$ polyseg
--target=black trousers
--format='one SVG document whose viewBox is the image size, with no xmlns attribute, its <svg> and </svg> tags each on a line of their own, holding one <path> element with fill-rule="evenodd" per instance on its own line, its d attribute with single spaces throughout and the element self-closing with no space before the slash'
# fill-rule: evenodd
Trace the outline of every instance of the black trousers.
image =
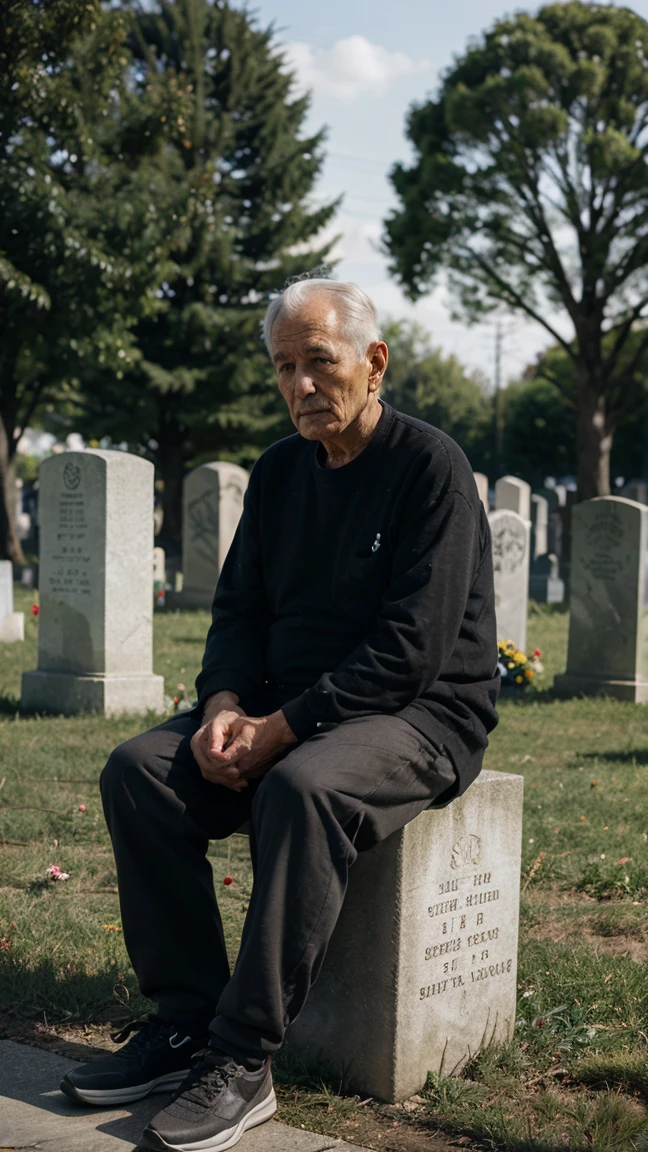
<svg viewBox="0 0 648 1152">
<path fill-rule="evenodd" d="M 224 1048 L 253 1057 L 279 1049 L 287 1027 L 301 1009 L 320 968 L 345 895 L 349 868 L 358 855 L 409 822 L 456 783 L 454 768 L 446 757 L 403 719 L 381 714 L 332 726 L 292 749 L 259 781 L 239 794 L 204 780 L 191 753 L 190 740 L 200 723 L 197 714 L 185 713 L 121 745 L 112 754 L 101 777 L 102 798 L 116 860 L 125 942 L 143 994 L 157 1002 L 160 1016 L 191 1029 L 208 1025 Z M 249 820 L 254 883 L 237 963 L 231 977 L 207 853 L 209 839 L 225 839 Z"/>
</svg>

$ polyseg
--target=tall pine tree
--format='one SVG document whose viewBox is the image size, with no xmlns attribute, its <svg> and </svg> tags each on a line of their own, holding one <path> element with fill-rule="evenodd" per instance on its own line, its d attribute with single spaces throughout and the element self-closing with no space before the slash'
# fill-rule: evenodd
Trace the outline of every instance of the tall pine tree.
<svg viewBox="0 0 648 1152">
<path fill-rule="evenodd" d="M 159 288 L 159 311 L 135 325 L 137 359 L 121 383 L 99 377 L 86 379 L 87 412 L 82 425 L 148 447 L 164 483 L 164 532 L 166 540 L 179 540 L 181 528 L 181 485 L 186 468 L 209 453 L 250 461 L 277 431 L 283 418 L 269 366 L 259 338 L 259 320 L 271 293 L 281 288 L 289 277 L 322 263 L 331 246 L 316 240 L 337 206 L 313 207 L 308 200 L 322 163 L 323 133 L 303 136 L 309 98 L 293 94 L 293 78 L 286 72 L 271 29 L 261 29 L 248 12 L 204 0 L 157 0 L 154 9 L 135 6 L 131 43 L 135 90 L 143 95 L 171 84 L 187 93 L 189 108 L 176 115 L 177 140 L 160 154 L 159 167 L 169 205 L 167 238 L 170 272 Z"/>
<path fill-rule="evenodd" d="M 103 9 L 98 0 L 0 0 L 0 558 L 23 561 L 15 526 L 16 497 L 14 463 L 19 432 L 49 400 L 74 393 L 85 364 L 104 365 L 117 375 L 135 354 L 128 332 L 137 319 L 161 306 L 153 290 L 165 274 L 164 222 L 158 208 L 166 190 L 151 159 L 161 136 L 172 135 L 161 119 L 171 119 L 183 102 L 166 87 L 164 111 L 153 103 L 159 93 L 150 91 L 138 95 L 136 119 L 131 118 L 134 94 L 126 84 L 129 59 L 123 15 Z M 146 132 L 147 145 L 134 163 L 125 153 L 120 134 L 128 141 Z M 148 116 L 150 129 L 141 127 Z"/>
</svg>

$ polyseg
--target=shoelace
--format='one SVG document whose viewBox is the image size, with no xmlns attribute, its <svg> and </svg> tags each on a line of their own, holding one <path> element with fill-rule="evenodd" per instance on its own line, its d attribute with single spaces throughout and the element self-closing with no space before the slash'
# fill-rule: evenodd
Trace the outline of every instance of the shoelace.
<svg viewBox="0 0 648 1152">
<path fill-rule="evenodd" d="M 194 1058 L 195 1062 L 188 1076 L 173 1096 L 173 1100 L 177 1100 L 182 1096 L 193 1103 L 206 1107 L 210 1105 L 213 1100 L 228 1084 L 231 1079 L 241 1070 L 233 1060 L 223 1062 L 216 1054 L 213 1049 L 205 1048 L 195 1053 Z"/>
<path fill-rule="evenodd" d="M 141 1020 L 132 1020 L 119 1032 L 111 1033 L 111 1039 L 118 1044 L 124 1043 L 132 1033 L 136 1033 L 126 1046 L 114 1055 L 119 1056 L 125 1054 L 127 1048 L 131 1049 L 130 1056 L 134 1048 L 144 1049 L 152 1043 L 159 1033 L 160 1029 L 164 1027 L 161 1022 L 151 1018 Z"/>
</svg>

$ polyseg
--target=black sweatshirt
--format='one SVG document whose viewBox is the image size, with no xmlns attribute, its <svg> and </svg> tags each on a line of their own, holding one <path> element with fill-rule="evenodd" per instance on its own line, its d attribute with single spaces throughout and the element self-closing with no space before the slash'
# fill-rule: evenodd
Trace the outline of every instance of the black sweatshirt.
<svg viewBox="0 0 648 1152">
<path fill-rule="evenodd" d="M 217 585 L 202 670 L 197 679 L 199 702 L 222 689 L 235 692 L 248 715 L 263 715 L 280 706 L 299 741 L 314 735 L 320 723 L 336 723 L 380 712 L 403 717 L 454 760 L 461 792 L 479 772 L 488 733 L 498 721 L 495 707 L 499 683 L 489 527 L 470 467 L 460 448 L 447 435 L 384 404 L 373 438 L 358 457 L 336 470 L 323 467 L 323 446 L 294 435 L 271 446 L 253 467 L 242 517 Z"/>
</svg>

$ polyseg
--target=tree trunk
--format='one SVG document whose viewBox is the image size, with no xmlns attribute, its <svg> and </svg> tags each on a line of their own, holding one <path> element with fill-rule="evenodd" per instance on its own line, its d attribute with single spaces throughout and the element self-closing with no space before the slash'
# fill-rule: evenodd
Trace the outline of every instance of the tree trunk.
<svg viewBox="0 0 648 1152">
<path fill-rule="evenodd" d="M 0 559 L 11 560 L 13 564 L 24 565 L 25 559 L 17 531 L 16 514 L 16 494 L 15 451 L 11 437 L 12 429 L 8 432 L 4 419 L 0 413 Z"/>
<path fill-rule="evenodd" d="M 164 485 L 163 500 L 163 518 L 162 534 L 163 538 L 180 546 L 182 539 L 182 487 L 184 475 L 184 457 L 182 432 L 174 418 L 165 418 L 161 415 L 156 438 L 158 442 L 157 456 L 162 480 Z"/>
<path fill-rule="evenodd" d="M 614 425 L 608 415 L 603 381 L 587 365 L 581 364 L 579 368 L 579 389 L 577 442 L 578 448 L 578 496 L 580 501 L 610 495 L 610 458 L 614 434 Z"/>
</svg>

